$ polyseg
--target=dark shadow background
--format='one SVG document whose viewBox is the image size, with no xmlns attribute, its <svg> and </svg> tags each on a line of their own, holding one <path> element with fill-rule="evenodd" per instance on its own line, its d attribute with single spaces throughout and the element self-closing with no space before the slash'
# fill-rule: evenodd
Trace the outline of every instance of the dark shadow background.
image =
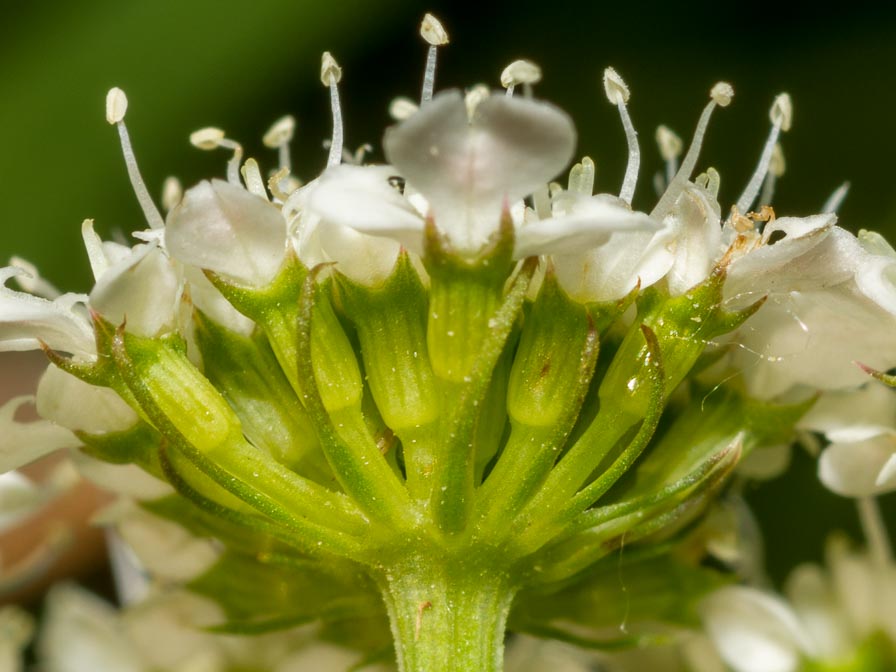
<svg viewBox="0 0 896 672">
<path fill-rule="evenodd" d="M 213 0 L 128 2 L 98 0 L 88 3 L 22 3 L 5 7 L 0 22 L 0 192 L 4 205 L 0 236 L 0 261 L 15 253 L 37 263 L 49 279 L 66 289 L 85 291 L 89 286 L 88 264 L 80 242 L 80 220 L 95 217 L 100 235 L 145 228 L 118 150 L 117 135 L 104 121 L 104 94 L 118 84 L 129 94 L 128 124 L 145 180 L 157 194 L 166 175 L 178 175 L 187 186 L 201 178 L 224 173 L 226 152 L 201 153 L 187 143 L 188 133 L 206 125 L 220 126 L 270 169 L 277 159 L 259 140 L 271 122 L 289 111 L 299 119 L 293 159 L 299 176 L 312 178 L 327 161 L 321 143 L 330 133 L 328 98 L 319 80 L 319 53 L 330 49 L 343 67 L 342 95 L 348 147 L 378 142 L 388 121 L 387 104 L 396 95 L 418 96 L 426 48 L 416 31 L 424 10 L 439 15 L 452 41 L 441 53 L 437 88 L 487 83 L 496 87 L 501 69 L 514 58 L 527 57 L 542 65 L 545 79 L 536 92 L 572 113 L 580 130 L 579 151 L 597 160 L 599 191 L 618 191 L 624 169 L 625 142 L 615 109 L 605 100 L 599 80 L 604 66 L 614 65 L 633 90 L 629 110 L 641 134 L 644 157 L 635 206 L 649 210 L 653 196 L 650 178 L 660 163 L 652 142 L 654 127 L 663 122 L 688 139 L 713 83 L 724 78 L 736 87 L 734 104 L 716 114 L 700 165 L 717 167 L 722 174 L 722 203 L 734 202 L 753 169 L 768 129 L 768 107 L 777 92 L 788 90 L 795 105 L 794 128 L 782 140 L 789 170 L 777 187 L 776 208 L 779 214 L 812 214 L 843 180 L 853 185 L 841 212 L 844 227 L 892 230 L 896 222 L 896 188 L 892 175 L 896 144 L 893 108 L 896 98 L 896 5 L 858 0 L 827 11 L 812 3 L 690 1 L 665 3 L 508 0 L 473 3 L 403 0 L 258 1 Z M 774 576 L 780 579 L 793 562 L 818 557 L 825 533 L 837 526 L 855 531 L 852 504 L 823 492 L 814 477 L 812 461 L 801 458 L 790 475 L 753 491 L 750 497 L 766 529 Z"/>
</svg>

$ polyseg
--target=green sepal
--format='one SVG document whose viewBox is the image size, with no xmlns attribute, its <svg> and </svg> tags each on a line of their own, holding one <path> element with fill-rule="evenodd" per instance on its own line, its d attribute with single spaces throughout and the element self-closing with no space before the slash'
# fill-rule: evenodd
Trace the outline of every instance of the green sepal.
<svg viewBox="0 0 896 672">
<path fill-rule="evenodd" d="M 378 286 L 370 287 L 359 284 L 340 274 L 337 278 L 343 309 L 357 329 L 366 377 L 375 401 L 385 422 L 402 439 L 404 431 L 432 423 L 438 418 L 439 409 L 435 383 L 426 345 L 427 292 L 407 253 L 402 251 L 391 275 Z"/>
<path fill-rule="evenodd" d="M 556 460 L 579 414 L 593 374 L 599 351 L 598 333 L 586 308 L 569 300 L 559 287 L 553 274 L 549 272 L 526 319 L 521 341 L 517 349 L 510 378 L 507 404 L 511 420 L 511 431 L 500 457 L 478 495 L 477 510 L 482 535 L 493 535 L 492 526 L 505 527 L 507 518 L 519 511 L 543 480 Z"/>
<path fill-rule="evenodd" d="M 87 455 L 112 464 L 135 464 L 151 475 L 164 480 L 164 476 L 158 458 L 158 449 L 164 439 L 153 426 L 139 420 L 134 426 L 126 430 L 101 434 L 93 434 L 82 431 L 75 431 L 76 436 L 85 444 L 81 450 Z"/>
<path fill-rule="evenodd" d="M 531 258 L 525 261 L 513 279 L 499 307 L 489 319 L 485 337 L 481 342 L 465 382 L 455 392 L 452 413 L 444 419 L 441 436 L 449 438 L 439 446 L 431 481 L 430 507 L 432 518 L 441 530 L 455 533 L 465 526 L 471 512 L 476 472 L 476 450 L 477 422 L 497 364 L 506 346 L 523 306 L 528 288 L 537 266 L 537 259 Z"/>
<path fill-rule="evenodd" d="M 320 483 L 331 483 L 333 478 L 315 437 L 312 424 L 308 415 L 282 371 L 265 337 L 260 334 L 248 337 L 226 329 L 199 311 L 194 311 L 194 320 L 196 342 L 202 357 L 204 375 L 221 393 L 239 417 L 244 435 L 257 447 L 265 451 L 278 462 Z"/>
<path fill-rule="evenodd" d="M 427 344 L 431 365 L 436 376 L 446 382 L 461 384 L 468 378 L 490 329 L 490 323 L 503 298 L 505 285 L 512 269 L 513 225 L 509 212 L 502 213 L 499 229 L 488 246 L 474 258 L 463 256 L 452 249 L 447 238 L 438 232 L 431 220 L 426 224 L 424 265 L 430 277 L 430 297 L 427 330 Z"/>
<path fill-rule="evenodd" d="M 216 601 L 224 611 L 227 620 L 213 629 L 218 632 L 237 632 L 248 634 L 290 627 L 302 622 L 343 620 L 367 616 L 385 619 L 382 603 L 373 584 L 362 571 L 332 573 L 325 563 L 304 566 L 300 571 L 290 567 L 258 562 L 256 558 L 226 552 L 218 562 L 187 586 L 191 591 Z"/>
<path fill-rule="evenodd" d="M 716 571 L 697 565 L 675 552 L 626 548 L 617 556 L 608 557 L 584 572 L 561 584 L 545 585 L 520 591 L 515 600 L 509 622 L 510 629 L 540 635 L 548 634 L 546 628 L 550 629 L 551 636 L 575 643 L 571 638 L 581 638 L 580 646 L 590 640 L 589 648 L 616 648 L 627 641 L 606 636 L 610 632 L 618 632 L 621 625 L 652 638 L 661 637 L 665 626 L 694 626 L 700 623 L 695 607 L 702 597 L 730 582 L 730 578 Z"/>
<path fill-rule="evenodd" d="M 187 358 L 181 348 L 175 347 L 165 339 L 150 339 L 128 334 L 119 328 L 113 341 L 112 352 L 120 374 L 153 424 L 166 439 L 173 454 L 182 455 L 201 472 L 238 498 L 272 518 L 301 531 L 315 524 L 323 528 L 334 526 L 349 532 L 362 530 L 366 523 L 348 499 L 296 474 L 247 442 L 243 437 L 239 420 L 224 399 Z"/>
<path fill-rule="evenodd" d="M 323 296 L 316 280 L 316 273 L 312 272 L 306 278 L 301 290 L 298 303 L 297 335 L 298 377 L 301 386 L 305 391 L 303 401 L 316 430 L 318 438 L 332 470 L 344 490 L 372 520 L 384 522 L 393 529 L 410 525 L 415 515 L 406 490 L 381 452 L 361 413 L 361 397 L 353 406 L 345 406 L 335 410 L 327 407 L 312 355 L 314 344 L 314 326 L 320 310 L 327 311 L 336 319 L 328 300 L 321 307 L 318 302 Z"/>
</svg>

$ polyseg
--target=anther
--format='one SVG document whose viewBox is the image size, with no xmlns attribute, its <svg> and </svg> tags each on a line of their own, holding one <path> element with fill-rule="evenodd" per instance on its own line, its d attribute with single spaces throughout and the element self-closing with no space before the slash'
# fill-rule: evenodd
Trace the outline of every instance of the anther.
<svg viewBox="0 0 896 672">
<path fill-rule="evenodd" d="M 291 171 L 291 159 L 289 151 L 289 143 L 293 140 L 296 122 L 294 117 L 290 115 L 286 115 L 274 123 L 268 131 L 264 134 L 262 141 L 265 146 L 274 149 L 278 149 L 279 168 L 286 168 Z"/>
<path fill-rule="evenodd" d="M 507 90 L 507 96 L 512 96 L 516 86 L 523 85 L 524 91 L 524 96 L 528 98 L 532 98 L 532 85 L 538 83 L 542 78 L 542 72 L 540 67 L 536 64 L 528 60 L 520 59 L 508 65 L 502 72 L 500 78 L 501 85 Z"/>
<path fill-rule="evenodd" d="M 730 85 L 724 82 L 719 82 L 713 86 L 710 92 L 710 100 L 702 112 L 689 147 L 678 170 L 649 216 L 660 219 L 667 214 L 684 188 L 692 173 L 698 159 L 705 133 L 713 111 L 717 106 L 726 107 L 731 103 L 735 92 Z"/>
<path fill-rule="evenodd" d="M 249 157 L 241 168 L 241 173 L 247 189 L 251 193 L 269 201 L 265 188 L 263 179 L 258 165 L 255 159 Z"/>
<path fill-rule="evenodd" d="M 786 163 L 780 143 L 776 143 L 773 150 L 767 174 L 765 179 L 760 197 L 760 205 L 771 205 L 775 190 L 777 179 L 785 173 L 786 167 Z"/>
<path fill-rule="evenodd" d="M 431 100 L 433 96 L 438 47 L 446 45 L 449 41 L 447 33 L 440 21 L 431 14 L 426 13 L 420 27 L 420 35 L 430 45 L 428 50 L 421 96 L 421 104 Z"/>
<path fill-rule="evenodd" d="M 416 112 L 420 108 L 417 104 L 407 97 L 397 97 L 391 101 L 389 108 L 389 114 L 392 119 L 396 121 L 402 121 L 408 118 Z"/>
<path fill-rule="evenodd" d="M 176 177 L 170 176 L 165 179 L 163 184 L 162 195 L 162 205 L 166 212 L 169 212 L 181 202 L 183 195 L 183 191 L 181 183 Z"/>
<path fill-rule="evenodd" d="M 671 182 L 678 168 L 678 160 L 683 150 L 683 142 L 677 134 L 663 124 L 657 128 L 655 137 L 658 145 L 660 154 L 665 163 L 665 176 L 667 185 Z"/>
<path fill-rule="evenodd" d="M 491 95 L 489 88 L 483 84 L 476 84 L 467 91 L 465 95 L 465 103 L 468 119 L 472 119 L 479 104 Z"/>
<path fill-rule="evenodd" d="M 159 229 L 164 227 L 164 221 L 149 193 L 139 170 L 124 120 L 128 104 L 127 97 L 121 89 L 116 87 L 108 92 L 106 100 L 106 118 L 107 122 L 117 127 L 121 146 L 131 184 L 146 219 L 151 228 Z"/>
<path fill-rule="evenodd" d="M 783 93 L 776 97 L 770 110 L 770 119 L 772 123 L 772 127 L 764 147 L 757 166 L 751 178 L 736 204 L 739 211 L 744 212 L 750 209 L 758 194 L 770 165 L 774 148 L 777 143 L 781 131 L 786 131 L 790 129 L 792 122 L 792 103 L 788 94 Z"/>
<path fill-rule="evenodd" d="M 624 81 L 613 68 L 609 67 L 604 70 L 603 82 L 606 95 L 609 101 L 617 106 L 625 131 L 629 153 L 627 166 L 620 194 L 620 198 L 627 203 L 631 204 L 637 182 L 640 163 L 640 152 L 636 133 L 626 107 L 630 94 L 629 90 Z"/>
<path fill-rule="evenodd" d="M 333 121 L 333 130 L 327 165 L 332 166 L 339 165 L 342 157 L 343 139 L 343 127 L 341 109 L 337 85 L 341 78 L 342 71 L 330 52 L 324 52 L 322 57 L 321 72 L 321 82 L 329 88 Z"/>
<path fill-rule="evenodd" d="M 230 139 L 226 138 L 223 130 L 212 127 L 207 127 L 194 132 L 190 136 L 190 143 L 200 149 L 208 151 L 220 148 L 232 150 L 233 154 L 227 165 L 227 179 L 230 184 L 241 186 L 239 169 L 242 160 L 243 150 L 240 144 Z"/>
<path fill-rule="evenodd" d="M 568 191 L 588 196 L 593 195 L 593 190 L 595 174 L 595 165 L 592 158 L 585 156 L 580 163 L 575 164 L 570 171 L 568 186 Z"/>
</svg>

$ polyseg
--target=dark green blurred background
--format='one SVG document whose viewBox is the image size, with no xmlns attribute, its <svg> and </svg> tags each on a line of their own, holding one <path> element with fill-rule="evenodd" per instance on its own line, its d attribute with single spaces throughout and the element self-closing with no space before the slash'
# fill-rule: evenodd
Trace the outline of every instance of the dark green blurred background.
<svg viewBox="0 0 896 672">
<path fill-rule="evenodd" d="M 79 223 L 93 216 L 102 235 L 146 227 L 129 185 L 114 131 L 104 121 L 104 93 L 119 85 L 129 94 L 128 124 L 145 179 L 157 194 L 166 175 L 178 175 L 186 185 L 211 175 L 224 175 L 225 152 L 202 153 L 187 144 L 188 133 L 208 124 L 222 127 L 270 169 L 277 158 L 259 139 L 271 122 L 288 111 L 299 119 L 293 159 L 300 177 L 313 177 L 327 161 L 321 141 L 330 134 L 328 99 L 319 79 L 319 53 L 329 49 L 343 66 L 342 94 L 348 147 L 377 142 L 386 123 L 388 100 L 397 95 L 418 95 L 426 49 L 416 31 L 424 10 L 442 17 L 453 42 L 441 53 L 438 88 L 483 82 L 496 86 L 501 69 L 514 58 L 527 57 L 541 63 L 546 78 L 537 93 L 571 112 L 580 130 L 579 152 L 596 158 L 600 191 L 619 191 L 626 153 L 621 125 L 598 84 L 604 66 L 613 65 L 632 87 L 630 109 L 645 155 L 635 206 L 649 209 L 653 195 L 650 178 L 659 165 L 652 139 L 655 126 L 663 122 L 688 138 L 713 82 L 724 78 L 736 87 L 735 104 L 717 114 L 701 163 L 722 171 L 722 202 L 733 202 L 753 169 L 768 129 L 767 110 L 776 92 L 790 91 L 795 105 L 794 128 L 782 139 L 789 170 L 779 185 L 775 206 L 779 214 L 811 214 L 844 179 L 854 185 L 841 212 L 844 227 L 890 229 L 896 222 L 896 189 L 892 173 L 896 149 L 893 107 L 896 97 L 896 7 L 891 3 L 853 2 L 822 11 L 817 3 L 711 2 L 704 0 L 665 3 L 507 0 L 469 4 L 399 0 L 339 0 L 248 3 L 225 0 L 131 2 L 7 3 L 0 17 L 0 190 L 4 200 L 0 261 L 15 253 L 37 263 L 49 279 L 66 289 L 88 289 L 88 265 L 80 243 Z M 820 491 L 807 458 L 790 475 L 755 491 L 751 498 L 764 521 L 777 578 L 795 561 L 818 556 L 825 530 L 852 525 L 851 505 Z"/>
</svg>

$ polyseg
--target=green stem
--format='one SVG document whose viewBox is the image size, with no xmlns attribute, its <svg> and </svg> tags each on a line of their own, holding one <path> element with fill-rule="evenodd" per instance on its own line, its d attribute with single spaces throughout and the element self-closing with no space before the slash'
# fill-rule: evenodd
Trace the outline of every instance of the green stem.
<svg viewBox="0 0 896 672">
<path fill-rule="evenodd" d="M 500 672 L 503 668 L 504 637 L 509 609 L 515 591 L 504 574 L 494 569 L 455 559 L 434 561 L 432 555 L 418 558 L 384 574 L 379 582 L 390 620 L 400 672 Z"/>
</svg>

